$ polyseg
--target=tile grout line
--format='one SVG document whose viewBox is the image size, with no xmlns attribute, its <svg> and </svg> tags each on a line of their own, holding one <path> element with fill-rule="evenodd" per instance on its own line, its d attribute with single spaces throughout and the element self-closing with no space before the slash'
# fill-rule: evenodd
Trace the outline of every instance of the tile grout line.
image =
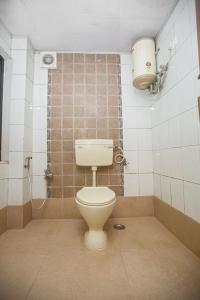
<svg viewBox="0 0 200 300">
<path fill-rule="evenodd" d="M 28 290 L 26 295 L 25 296 L 24 300 L 28 300 L 29 294 L 30 296 L 31 291 L 33 288 L 36 281 L 41 270 L 46 258 L 47 258 L 47 255 L 43 255 L 43 258 L 40 266 L 39 267 L 38 271 L 37 271 L 35 276 Z"/>
</svg>

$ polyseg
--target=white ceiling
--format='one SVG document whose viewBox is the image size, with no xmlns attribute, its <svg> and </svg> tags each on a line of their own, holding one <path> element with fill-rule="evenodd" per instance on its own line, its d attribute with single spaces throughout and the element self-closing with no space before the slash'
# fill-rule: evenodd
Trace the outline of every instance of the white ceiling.
<svg viewBox="0 0 200 300">
<path fill-rule="evenodd" d="M 158 32 L 176 4 L 177 0 L 0 0 L 0 18 L 12 34 L 17 35 L 29 35 L 34 47 L 39 50 L 45 50 L 84 51 L 111 52 L 130 51 L 133 42 L 139 37 L 144 36 L 155 36 Z"/>
</svg>

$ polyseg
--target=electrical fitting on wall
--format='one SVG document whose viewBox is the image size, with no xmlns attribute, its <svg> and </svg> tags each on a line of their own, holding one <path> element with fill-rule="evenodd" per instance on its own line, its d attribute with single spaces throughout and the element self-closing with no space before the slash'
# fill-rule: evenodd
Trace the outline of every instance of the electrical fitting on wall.
<svg viewBox="0 0 200 300">
<path fill-rule="evenodd" d="M 168 62 L 164 65 L 160 65 L 158 71 L 157 66 L 157 56 L 160 50 L 159 47 L 156 51 L 155 41 L 151 38 L 142 38 L 137 40 L 132 49 L 134 70 L 133 68 L 133 84 L 135 88 L 142 90 L 148 89 L 151 94 L 158 94 L 163 88 L 169 66 L 169 62 L 171 58 L 171 53 L 172 47 L 169 48 L 170 53 L 170 57 Z"/>
<path fill-rule="evenodd" d="M 56 69 L 57 67 L 57 57 L 56 52 L 41 52 L 40 55 L 40 60 L 41 68 L 52 69 Z"/>
</svg>

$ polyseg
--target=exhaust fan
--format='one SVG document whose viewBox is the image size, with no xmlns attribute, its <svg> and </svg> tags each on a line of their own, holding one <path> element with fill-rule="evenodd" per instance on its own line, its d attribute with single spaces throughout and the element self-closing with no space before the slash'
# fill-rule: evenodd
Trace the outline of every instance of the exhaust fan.
<svg viewBox="0 0 200 300">
<path fill-rule="evenodd" d="M 40 54 L 40 58 L 41 66 L 42 68 L 55 69 L 56 69 L 57 65 L 57 61 L 56 52 L 41 52 Z"/>
</svg>

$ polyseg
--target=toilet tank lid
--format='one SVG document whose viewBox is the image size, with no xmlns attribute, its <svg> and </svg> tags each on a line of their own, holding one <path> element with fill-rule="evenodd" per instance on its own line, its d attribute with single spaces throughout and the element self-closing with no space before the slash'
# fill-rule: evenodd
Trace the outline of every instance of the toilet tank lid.
<svg viewBox="0 0 200 300">
<path fill-rule="evenodd" d="M 113 146 L 113 140 L 111 139 L 77 139 L 79 140 L 75 140 L 75 145 L 106 145 Z"/>
</svg>

